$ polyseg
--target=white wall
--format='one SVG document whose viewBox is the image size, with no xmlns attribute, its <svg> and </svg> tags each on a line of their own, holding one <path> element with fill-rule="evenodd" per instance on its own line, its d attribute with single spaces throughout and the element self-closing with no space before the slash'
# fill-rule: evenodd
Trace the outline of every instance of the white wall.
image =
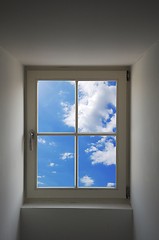
<svg viewBox="0 0 159 240">
<path fill-rule="evenodd" d="M 43 240 L 76 240 L 99 240 L 132 240 L 132 210 L 129 206 L 126 210 L 126 208 L 113 208 L 103 207 L 91 208 L 91 206 L 83 207 L 53 207 L 55 206 L 47 207 L 39 207 L 22 207 L 22 240 L 36 240 L 34 239 Z"/>
<path fill-rule="evenodd" d="M 21 64 L 9 54 L 0 47 L 0 240 L 19 240 L 19 222 L 20 208 L 22 203 L 23 195 L 23 72 Z"/>
<path fill-rule="evenodd" d="M 144 56 L 132 67 L 131 94 L 131 106 L 132 110 L 131 115 L 131 176 L 132 190 L 131 194 L 134 217 L 134 240 L 159 240 L 159 44 L 155 44 L 152 48 L 148 50 Z"/>
</svg>

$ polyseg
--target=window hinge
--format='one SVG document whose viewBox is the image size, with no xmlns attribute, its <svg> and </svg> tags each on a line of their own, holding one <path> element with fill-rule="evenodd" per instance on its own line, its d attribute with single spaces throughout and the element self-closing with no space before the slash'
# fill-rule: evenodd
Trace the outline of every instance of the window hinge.
<svg viewBox="0 0 159 240">
<path fill-rule="evenodd" d="M 127 81 L 130 81 L 130 71 L 127 71 L 126 76 Z"/>
<path fill-rule="evenodd" d="M 130 199 L 130 187 L 128 185 L 126 188 L 126 199 Z"/>
</svg>

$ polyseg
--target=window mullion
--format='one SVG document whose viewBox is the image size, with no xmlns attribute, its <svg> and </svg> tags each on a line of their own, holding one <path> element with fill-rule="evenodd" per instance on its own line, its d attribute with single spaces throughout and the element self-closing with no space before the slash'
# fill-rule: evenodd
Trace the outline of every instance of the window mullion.
<svg viewBox="0 0 159 240">
<path fill-rule="evenodd" d="M 78 80 L 76 80 L 76 84 L 75 95 L 75 106 L 76 104 L 75 109 L 76 109 L 75 112 L 75 184 L 77 185 L 75 185 L 77 189 L 78 179 Z"/>
</svg>

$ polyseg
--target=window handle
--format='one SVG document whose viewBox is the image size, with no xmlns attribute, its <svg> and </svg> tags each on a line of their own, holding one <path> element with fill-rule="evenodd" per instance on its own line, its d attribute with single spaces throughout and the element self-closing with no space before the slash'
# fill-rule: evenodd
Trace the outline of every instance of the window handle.
<svg viewBox="0 0 159 240">
<path fill-rule="evenodd" d="M 30 151 L 33 151 L 33 145 L 35 133 L 34 130 L 31 129 L 29 132 L 29 137 L 30 135 L 29 141 L 29 145 Z"/>
</svg>

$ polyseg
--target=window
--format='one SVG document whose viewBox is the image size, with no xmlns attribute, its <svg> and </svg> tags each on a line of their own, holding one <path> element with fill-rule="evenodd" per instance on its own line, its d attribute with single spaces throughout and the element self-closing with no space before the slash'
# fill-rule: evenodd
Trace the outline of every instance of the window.
<svg viewBox="0 0 159 240">
<path fill-rule="evenodd" d="M 26 194 L 28 198 L 121 198 L 125 198 L 126 180 L 126 71 L 113 71 L 93 69 L 89 70 L 81 69 L 74 70 L 61 68 L 57 69 L 50 70 L 37 70 L 27 69 L 26 86 L 26 134 L 27 138 L 26 149 Z"/>
</svg>

